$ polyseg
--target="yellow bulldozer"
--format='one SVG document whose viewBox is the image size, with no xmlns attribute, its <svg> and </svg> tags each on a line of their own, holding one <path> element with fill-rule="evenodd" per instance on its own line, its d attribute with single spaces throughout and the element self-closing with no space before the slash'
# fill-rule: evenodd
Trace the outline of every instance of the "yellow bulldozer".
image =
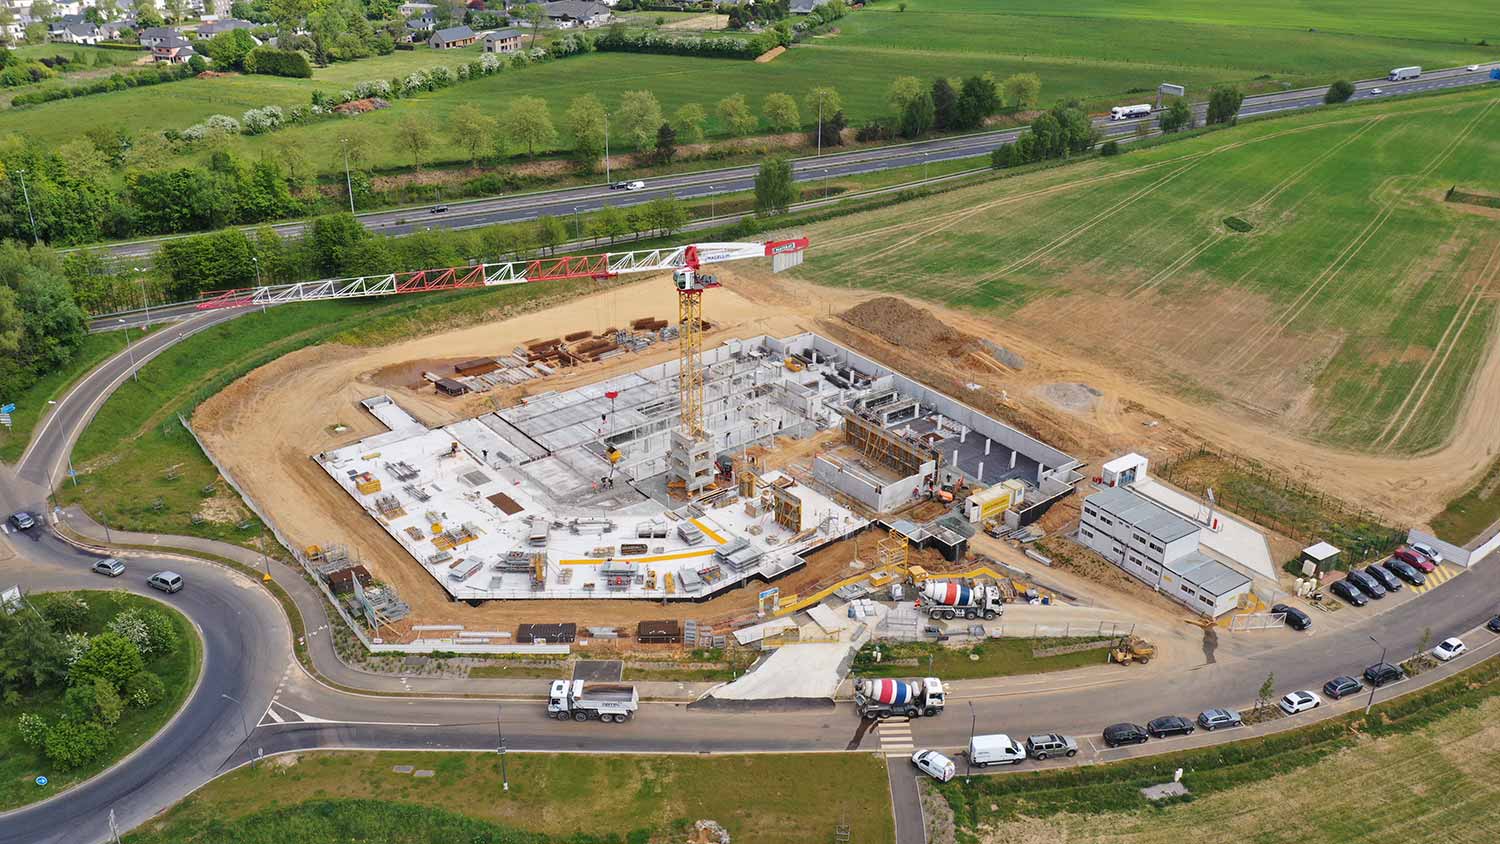
<svg viewBox="0 0 1500 844">
<path fill-rule="evenodd" d="M 1109 660 L 1113 663 L 1127 665 L 1133 662 L 1138 662 L 1143 665 L 1148 663 L 1155 654 L 1155 645 L 1135 635 L 1128 635 L 1123 637 L 1110 650 Z"/>
</svg>

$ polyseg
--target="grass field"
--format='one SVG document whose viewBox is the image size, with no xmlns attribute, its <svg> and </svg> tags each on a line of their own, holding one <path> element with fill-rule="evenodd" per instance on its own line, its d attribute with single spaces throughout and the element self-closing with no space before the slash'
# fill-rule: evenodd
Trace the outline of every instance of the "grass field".
<svg viewBox="0 0 1500 844">
<path fill-rule="evenodd" d="M 1121 5 L 1095 0 L 1060 8 L 1033 0 L 910 0 L 904 13 L 893 3 L 879 3 L 840 19 L 837 36 L 814 38 L 766 65 L 737 60 L 634 54 L 594 54 L 500 74 L 395 103 L 393 108 L 351 119 L 372 138 L 372 166 L 388 167 L 412 164 L 394 129 L 404 114 L 419 113 L 435 130 L 430 160 L 462 160 L 465 156 L 440 127 L 458 105 L 474 102 L 498 113 L 510 97 L 535 94 L 548 100 L 560 131 L 569 99 L 588 92 L 612 106 L 626 90 L 649 89 L 657 95 L 666 113 L 694 101 L 710 112 L 723 95 L 743 92 L 757 112 L 766 93 L 801 94 L 816 84 L 838 87 L 851 124 L 887 114 L 886 88 L 894 78 L 1035 72 L 1044 80 L 1042 100 L 1078 96 L 1098 110 L 1172 80 L 1199 97 L 1215 82 L 1234 82 L 1257 90 L 1382 74 L 1395 65 L 1451 66 L 1492 59 L 1496 50 L 1473 46 L 1481 38 L 1500 44 L 1500 26 L 1485 0 L 1447 0 L 1437 9 L 1384 0 L 1372 6 L 1341 0 L 1310 7 L 1292 0 L 1267 0 L 1230 6 L 1197 0 L 1187 4 L 1142 0 Z M 138 133 L 185 128 L 216 112 L 237 117 L 251 107 L 306 105 L 313 89 L 334 90 L 368 79 L 388 79 L 416 68 L 472 60 L 477 48 L 437 52 L 421 48 L 319 69 L 308 81 L 252 76 L 187 81 L 0 112 L 0 133 L 19 133 L 52 144 L 73 139 L 69 127 L 88 122 L 118 122 Z M 325 173 L 336 169 L 337 141 L 351 124 L 339 119 L 231 141 L 231 146 L 253 156 L 289 144 L 301 146 Z"/>
<path fill-rule="evenodd" d="M 1002 315 L 1168 389 L 1237 406 L 1320 441 L 1366 450 L 1416 453 L 1442 444 L 1494 330 L 1493 292 L 1500 281 L 1500 235 L 1494 219 L 1441 202 L 1450 184 L 1500 188 L 1500 100 L 1488 89 L 1458 95 L 1339 109 L 1260 123 L 1099 161 L 1027 175 L 813 227 L 820 260 L 797 271 L 811 280 L 902 292 Z M 1221 222 L 1233 214 L 1255 225 L 1247 235 L 1233 232 Z"/>
<path fill-rule="evenodd" d="M 832 840 L 835 821 L 844 815 L 858 844 L 894 843 L 884 762 L 871 754 L 760 755 L 711 757 L 508 754 L 509 792 L 501 790 L 501 764 L 495 754 L 413 753 L 313 754 L 239 770 L 208 785 L 159 819 L 124 839 L 131 844 L 180 844 L 231 840 L 248 844 L 322 844 L 333 841 L 376 841 L 418 844 L 464 842 L 661 841 L 685 841 L 694 821 L 713 818 L 728 830 L 733 841 L 760 844 L 819 844 Z M 435 776 L 423 780 L 392 772 L 392 767 L 404 764 L 435 771 Z M 461 811 L 470 823 L 453 816 Z"/>
<path fill-rule="evenodd" d="M 1106 664 L 1108 645 L 1067 654 L 1037 657 L 1032 650 L 1080 643 L 1084 640 L 1004 638 L 987 641 L 969 648 L 952 648 L 930 643 L 885 643 L 865 645 L 856 656 L 853 671 L 858 675 L 872 677 L 905 677 L 916 671 L 952 679 L 968 679 L 1050 672 Z M 874 662 L 873 653 L 878 648 L 882 653 L 881 663 Z M 916 659 L 915 666 L 907 662 Z"/>
<path fill-rule="evenodd" d="M 104 360 L 125 349 L 126 337 L 122 331 L 86 335 L 79 350 L 66 366 L 49 373 L 30 388 L 19 395 L 6 397 L 4 401 L 16 404 L 17 408 L 12 415 L 12 425 L 9 429 L 0 428 L 0 462 L 14 463 L 18 460 L 28 444 L 31 434 L 48 408 L 47 402 L 58 398 L 76 382 Z M 131 331 L 131 341 L 140 341 L 141 332 Z"/>
<path fill-rule="evenodd" d="M 1491 696 L 1412 729 L 1381 723 L 1373 735 L 1358 723 L 1342 718 L 1348 731 L 1326 740 L 1302 730 L 1274 746 L 1230 747 L 1223 760 L 1177 756 L 1160 761 L 1155 779 L 1141 762 L 1102 766 L 1091 776 L 1081 772 L 1063 777 L 990 777 L 976 803 L 958 799 L 960 841 L 1092 844 L 1167 844 L 1188 839 L 1204 844 L 1314 842 L 1345 844 L 1431 844 L 1488 841 L 1500 816 L 1500 788 L 1494 776 L 1494 760 L 1500 752 L 1500 730 L 1493 725 L 1500 712 L 1500 698 Z M 1145 806 L 1134 785 L 1169 780 L 1173 766 L 1188 764 L 1183 781 L 1196 798 L 1159 809 Z"/>
<path fill-rule="evenodd" d="M 1471 489 L 1449 502 L 1442 511 L 1432 518 L 1431 527 L 1440 536 L 1461 544 L 1477 537 L 1500 517 L 1500 459 L 1496 459 Z"/>
<path fill-rule="evenodd" d="M 0 701 L 0 811 L 47 798 L 100 772 L 156 734 L 177 711 L 197 681 L 202 655 L 199 637 L 183 614 L 157 601 L 123 592 L 90 591 L 74 593 L 86 599 L 91 610 L 84 630 L 92 634 L 102 631 L 106 623 L 123 609 L 160 609 L 171 618 L 177 629 L 180 645 L 175 654 L 147 661 L 146 668 L 161 677 L 167 692 L 162 701 L 145 709 L 127 707 L 117 727 L 115 741 L 98 763 L 73 771 L 55 770 L 42 754 L 22 742 L 15 726 L 18 715 L 32 711 L 52 721 L 61 705 L 63 689 L 35 695 L 14 706 Z M 40 788 L 33 782 L 37 775 L 48 776 L 48 785 Z"/>
</svg>

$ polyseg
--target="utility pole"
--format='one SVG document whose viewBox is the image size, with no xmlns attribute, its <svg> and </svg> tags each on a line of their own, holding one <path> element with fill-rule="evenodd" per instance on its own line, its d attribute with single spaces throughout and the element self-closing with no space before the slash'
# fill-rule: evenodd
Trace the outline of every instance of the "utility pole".
<svg viewBox="0 0 1500 844">
<path fill-rule="evenodd" d="M 821 157 L 823 110 L 823 99 L 820 95 L 819 100 L 819 111 L 817 137 L 817 156 Z"/>
<path fill-rule="evenodd" d="M 33 246 L 37 245 L 38 240 L 35 220 L 31 203 L 29 197 L 29 193 L 25 181 L 26 169 L 19 169 L 18 172 L 27 208 L 32 237 Z"/>
<path fill-rule="evenodd" d="M 341 143 L 343 146 L 344 159 L 346 174 L 346 189 L 348 194 L 349 204 L 351 214 L 355 213 L 355 209 L 354 198 L 352 192 L 352 179 L 350 175 L 350 171 L 348 155 L 348 138 L 342 138 Z"/>
<path fill-rule="evenodd" d="M 965 754 L 966 764 L 966 775 L 965 782 L 967 784 L 972 773 L 972 757 L 974 736 L 976 729 L 977 719 L 974 708 L 973 701 L 968 701 L 971 717 L 971 726 L 968 749 Z"/>
<path fill-rule="evenodd" d="M 141 288 L 146 319 L 146 328 L 152 323 L 149 306 L 149 297 L 145 282 L 144 276 L 139 274 L 143 273 L 143 268 L 139 267 L 133 267 L 132 269 L 137 275 L 137 281 Z"/>
<path fill-rule="evenodd" d="M 501 720 L 503 712 L 503 704 L 497 703 L 496 723 L 497 729 L 498 751 L 500 757 L 502 772 L 502 785 L 503 791 L 508 793 L 509 788 L 508 777 L 508 773 L 506 763 L 506 748 Z"/>
<path fill-rule="evenodd" d="M 1375 692 L 1377 688 L 1377 684 L 1371 683 L 1370 693 L 1365 710 L 1365 716 L 1369 714 L 1373 704 Z M 1386 646 L 1380 642 L 1372 635 L 1369 635 L 1370 640 L 1381 647 L 1381 654 L 1380 663 L 1384 664 L 1386 660 L 1387 650 Z"/>
<path fill-rule="evenodd" d="M 609 140 L 609 128 L 607 111 L 605 111 L 603 116 L 604 120 L 604 162 L 606 166 L 606 186 L 612 183 L 610 167 Z"/>
</svg>

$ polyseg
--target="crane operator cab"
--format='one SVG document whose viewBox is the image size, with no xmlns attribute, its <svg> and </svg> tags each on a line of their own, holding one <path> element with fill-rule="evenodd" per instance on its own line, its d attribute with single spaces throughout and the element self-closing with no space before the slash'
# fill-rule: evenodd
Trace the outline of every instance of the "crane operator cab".
<svg viewBox="0 0 1500 844">
<path fill-rule="evenodd" d="M 699 273 L 691 268 L 684 268 L 673 271 L 674 286 L 681 292 L 701 291 L 710 288 L 719 286 L 715 275 Z"/>
</svg>

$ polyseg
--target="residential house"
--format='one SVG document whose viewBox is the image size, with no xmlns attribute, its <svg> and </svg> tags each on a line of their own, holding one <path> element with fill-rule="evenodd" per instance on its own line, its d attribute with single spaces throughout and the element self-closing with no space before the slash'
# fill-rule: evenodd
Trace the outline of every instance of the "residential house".
<svg viewBox="0 0 1500 844">
<path fill-rule="evenodd" d="M 173 39 L 181 39 L 181 34 L 177 29 L 170 27 L 149 27 L 142 30 L 139 37 L 139 42 L 142 47 L 152 49 Z"/>
<path fill-rule="evenodd" d="M 611 20 L 612 14 L 609 8 L 600 3 L 583 0 L 555 0 L 542 4 L 546 17 L 560 28 L 569 28 L 575 25 L 586 27 L 597 27 Z"/>
<path fill-rule="evenodd" d="M 161 41 L 153 45 L 151 49 L 153 60 L 157 62 L 186 63 L 196 52 L 188 40 L 179 35 Z"/>
<path fill-rule="evenodd" d="M 435 49 L 447 49 L 465 47 L 473 44 L 480 37 L 469 26 L 463 25 L 439 30 L 433 34 L 429 40 L 429 45 Z"/>
<path fill-rule="evenodd" d="M 227 18 L 211 22 L 206 22 L 198 26 L 196 31 L 199 38 L 207 39 L 222 33 L 242 29 L 253 29 L 258 25 L 246 20 L 231 18 Z"/>
<path fill-rule="evenodd" d="M 55 39 L 63 43 L 86 45 L 95 45 L 99 43 L 101 35 L 97 26 L 88 22 L 68 24 Z"/>
<path fill-rule="evenodd" d="M 100 40 L 118 41 L 127 33 L 135 30 L 135 22 L 131 19 L 107 22 L 99 26 Z"/>
<path fill-rule="evenodd" d="M 405 18 L 419 17 L 427 15 L 435 10 L 435 4 L 422 2 L 408 2 L 401 4 L 398 8 L 398 13 Z"/>
<path fill-rule="evenodd" d="M 435 17 L 430 11 L 420 16 L 408 19 L 406 23 L 407 39 L 413 43 L 427 39 L 429 35 L 435 31 L 437 23 Z"/>
<path fill-rule="evenodd" d="M 487 53 L 514 53 L 520 51 L 523 45 L 523 36 L 519 29 L 508 28 L 487 33 L 483 39 L 483 51 Z"/>
<path fill-rule="evenodd" d="M 813 9 L 828 2 L 828 0 L 790 0 L 789 11 L 793 14 L 806 15 L 811 13 Z"/>
</svg>

